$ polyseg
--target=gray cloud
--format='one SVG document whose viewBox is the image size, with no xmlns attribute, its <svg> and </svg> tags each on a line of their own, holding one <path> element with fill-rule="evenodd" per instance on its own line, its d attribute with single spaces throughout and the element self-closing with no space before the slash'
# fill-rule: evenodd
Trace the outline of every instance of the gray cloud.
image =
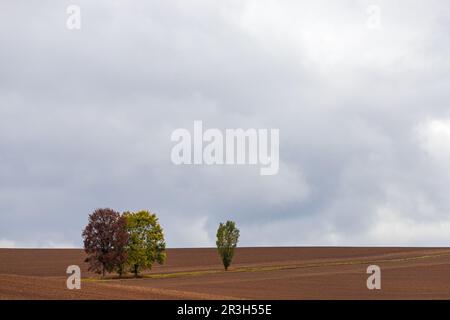
<svg viewBox="0 0 450 320">
<path fill-rule="evenodd" d="M 177 1 L 104 2 L 75 1 L 82 9 L 82 30 L 70 31 L 65 28 L 67 2 L 43 1 L 32 5 L 23 1 L 0 3 L 0 246 L 80 246 L 80 232 L 93 208 L 109 206 L 121 211 L 148 208 L 159 214 L 170 246 L 213 246 L 217 222 L 233 218 L 241 228 L 242 245 L 450 245 L 449 157 L 450 153 L 450 77 L 449 46 L 450 8 L 445 0 L 424 1 L 348 1 L 332 4 L 327 1 Z M 260 176 L 257 168 L 245 166 L 174 166 L 170 160 L 170 132 L 181 127 L 192 130 L 193 120 L 202 120 L 207 128 L 280 128 L 280 173 L 275 176 Z M 371 30 L 366 27 L 366 6 L 375 3 L 381 7 L 381 30 Z"/>
</svg>

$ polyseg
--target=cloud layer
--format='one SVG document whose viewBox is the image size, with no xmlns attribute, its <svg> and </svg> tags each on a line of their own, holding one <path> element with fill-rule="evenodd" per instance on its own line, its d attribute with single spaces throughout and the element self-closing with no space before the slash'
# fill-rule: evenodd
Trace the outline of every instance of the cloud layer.
<svg viewBox="0 0 450 320">
<path fill-rule="evenodd" d="M 0 3 L 0 246 L 81 246 L 81 231 L 90 212 L 99 207 L 112 207 L 120 211 L 147 208 L 159 214 L 169 246 L 214 246 L 215 229 L 220 221 L 233 218 L 241 229 L 241 245 L 450 245 L 450 90 L 450 8 L 446 0 L 418 1 L 286 1 L 140 1 L 133 3 L 106 0 L 95 4 L 89 1 L 76 1 L 81 9 L 82 29 L 74 32 L 66 28 L 68 2 L 45 1 L 33 4 L 22 1 Z M 170 159 L 172 131 L 178 128 L 192 129 L 194 120 L 200 120 L 209 128 L 280 128 L 280 170 L 277 176 L 260 176 L 257 166 L 174 166 Z M 381 9 L 381 29 L 367 28 L 367 6 L 375 4 Z"/>
</svg>

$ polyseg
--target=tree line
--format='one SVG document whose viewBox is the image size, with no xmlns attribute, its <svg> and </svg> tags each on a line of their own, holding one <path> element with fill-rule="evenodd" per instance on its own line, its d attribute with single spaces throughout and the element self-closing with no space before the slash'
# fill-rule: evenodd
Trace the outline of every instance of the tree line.
<svg viewBox="0 0 450 320">
<path fill-rule="evenodd" d="M 156 215 L 147 210 L 120 213 L 110 208 L 101 208 L 90 214 L 88 223 L 82 233 L 84 247 L 87 257 L 85 261 L 89 264 L 89 270 L 104 276 L 108 273 L 116 272 L 121 278 L 126 272 L 132 272 L 136 278 L 142 271 L 150 270 L 155 263 L 162 264 L 166 261 L 166 246 L 163 230 Z M 228 221 L 219 225 L 216 236 L 216 242 L 218 253 L 222 260 L 225 270 L 228 270 L 234 256 L 234 251 L 237 246 L 240 233 L 234 221 Z"/>
</svg>

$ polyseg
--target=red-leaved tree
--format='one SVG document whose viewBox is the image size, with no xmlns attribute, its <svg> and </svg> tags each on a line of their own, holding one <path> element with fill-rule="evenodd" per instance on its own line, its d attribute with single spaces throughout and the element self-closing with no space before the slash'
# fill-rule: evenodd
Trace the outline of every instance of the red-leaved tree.
<svg viewBox="0 0 450 320">
<path fill-rule="evenodd" d="M 89 270 L 101 274 L 105 276 L 106 272 L 111 272 L 117 270 L 121 274 L 127 259 L 126 247 L 129 237 L 126 228 L 126 219 L 117 212 L 111 209 L 96 209 L 89 217 L 89 222 L 82 234 L 84 241 L 84 247 L 87 257 L 85 261 L 89 263 Z"/>
</svg>

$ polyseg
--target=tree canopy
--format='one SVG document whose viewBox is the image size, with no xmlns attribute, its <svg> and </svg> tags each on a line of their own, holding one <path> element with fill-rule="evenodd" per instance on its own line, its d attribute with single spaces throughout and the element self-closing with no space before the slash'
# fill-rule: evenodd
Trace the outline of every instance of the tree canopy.
<svg viewBox="0 0 450 320">
<path fill-rule="evenodd" d="M 235 249 L 237 245 L 240 233 L 236 226 L 235 222 L 231 221 L 227 221 L 226 223 L 220 223 L 219 227 L 217 231 L 217 239 L 216 243 L 218 251 L 223 263 L 225 270 L 228 270 L 228 268 L 231 264 L 234 254 Z"/>
<path fill-rule="evenodd" d="M 136 212 L 125 212 L 124 216 L 126 220 L 126 229 L 129 235 L 129 240 L 127 246 L 127 252 L 128 256 L 127 263 L 134 274 L 137 277 L 140 271 L 147 269 L 151 269 L 153 264 L 156 262 L 160 264 L 164 263 L 166 257 L 165 250 L 165 244 L 163 230 L 158 221 L 156 215 L 144 210 Z"/>
<path fill-rule="evenodd" d="M 100 273 L 104 276 L 106 272 L 111 272 L 119 265 L 123 265 L 127 259 L 127 254 L 124 248 L 128 242 L 129 237 L 125 227 L 126 223 L 125 218 L 115 211 L 108 208 L 95 210 L 89 217 L 89 222 L 82 234 L 84 241 L 84 247 L 87 257 L 85 261 L 89 263 L 89 270 Z"/>
</svg>

